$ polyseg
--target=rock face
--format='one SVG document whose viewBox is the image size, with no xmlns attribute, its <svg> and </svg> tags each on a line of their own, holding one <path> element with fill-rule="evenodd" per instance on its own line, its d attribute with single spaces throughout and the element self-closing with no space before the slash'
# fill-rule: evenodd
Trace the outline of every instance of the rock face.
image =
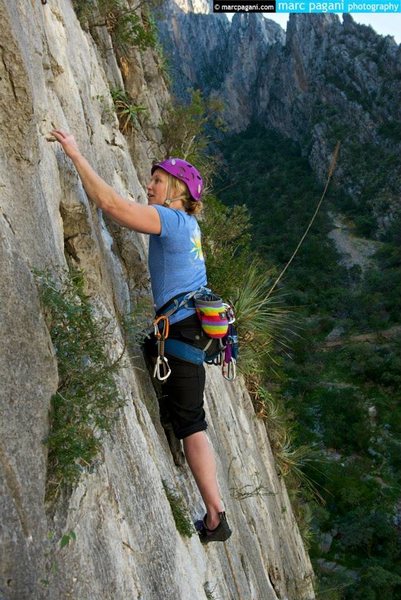
<svg viewBox="0 0 401 600">
<path fill-rule="evenodd" d="M 368 203 L 369 212 L 376 223 L 376 235 L 380 236 L 400 215 L 400 194 L 401 178 L 398 159 L 401 148 L 401 49 L 390 36 L 382 37 L 366 26 L 356 24 L 350 15 L 345 14 L 342 23 L 335 14 L 291 14 L 286 33 L 275 23 L 257 14 L 235 14 L 230 24 L 223 15 L 207 14 L 185 14 L 174 0 L 165 0 L 166 11 L 174 4 L 178 27 L 174 31 L 161 20 L 159 24 L 163 41 L 172 57 L 172 68 L 177 74 L 176 93 L 183 96 L 183 92 L 189 85 L 221 99 L 225 108 L 223 114 L 230 132 L 244 131 L 252 121 L 279 132 L 285 137 L 298 143 L 319 179 L 325 182 L 332 154 L 337 141 L 341 141 L 341 152 L 334 179 L 336 184 L 356 203 Z M 377 171 L 373 187 L 371 173 Z M 379 163 L 385 164 L 385 169 L 378 169 Z"/>
<path fill-rule="evenodd" d="M 183 495 L 193 519 L 202 515 L 201 500 L 187 468 L 175 467 L 159 422 L 155 395 L 141 356 L 127 357 L 118 379 L 119 392 L 127 401 L 111 434 L 106 439 L 96 469 L 83 473 L 78 485 L 48 512 L 45 502 L 47 452 L 43 441 L 49 431 L 49 402 L 58 385 L 57 362 L 41 308 L 31 269 L 66 270 L 66 257 L 83 270 L 88 292 L 99 314 L 108 318 L 114 329 L 109 351 L 118 355 L 124 345 L 118 318 L 130 310 L 133 299 L 146 292 L 146 238 L 109 223 L 90 205 L 72 165 L 55 143 L 48 142 L 45 136 L 54 125 L 73 131 L 90 163 L 121 193 L 144 201 L 144 179 L 150 167 L 162 106 L 168 97 L 152 51 L 133 53 L 123 72 L 133 98 L 148 108 L 149 118 L 130 147 L 137 149 L 133 160 L 113 114 L 109 87 L 122 87 L 122 78 L 106 31 L 98 30 L 98 45 L 81 28 L 70 3 L 57 0 L 48 3 L 0 0 L 0 18 L 2 24 L 0 74 L 0 334 L 1 338 L 0 375 L 1 382 L 0 461 L 1 510 L 0 593 L 1 600 L 107 600 L 170 600 L 211 597 L 242 600 L 313 599 L 312 570 L 296 525 L 283 481 L 278 478 L 265 427 L 255 416 L 249 397 L 240 380 L 228 385 L 212 366 L 208 371 L 207 398 L 210 437 L 218 455 L 218 468 L 222 491 L 234 534 L 226 544 L 203 548 L 196 537 L 184 538 L 177 532 L 162 481 Z M 61 548 L 61 537 L 73 531 L 76 537 Z"/>
<path fill-rule="evenodd" d="M 263 18 L 259 13 L 235 14 L 231 24 L 224 14 L 210 13 L 208 8 L 204 14 L 188 13 L 181 9 L 182 3 L 171 0 L 164 3 L 165 12 L 172 18 L 161 19 L 158 24 L 162 42 L 171 61 L 175 94 L 184 99 L 188 97 L 188 89 L 200 88 L 204 94 L 216 94 L 223 99 L 227 107 L 224 116 L 230 128 L 234 131 L 244 129 L 250 122 L 256 109 L 254 94 L 257 88 L 260 68 L 264 63 L 269 49 L 276 43 L 282 44 L 285 39 L 285 34 L 278 24 Z"/>
<path fill-rule="evenodd" d="M 202 90 L 220 86 L 221 74 L 227 70 L 227 40 L 230 24 L 227 18 L 223 15 L 208 14 L 210 9 L 205 5 L 205 12 L 189 12 L 185 10 L 187 2 L 168 2 L 163 5 L 163 17 L 159 21 L 159 35 L 169 60 L 169 67 L 171 71 L 175 95 L 181 98 L 189 98 L 188 90 L 199 86 Z"/>
<path fill-rule="evenodd" d="M 179 0 L 170 6 L 174 10 L 175 8 L 186 13 L 193 13 L 208 14 L 212 9 L 212 2 L 208 0 Z"/>
</svg>

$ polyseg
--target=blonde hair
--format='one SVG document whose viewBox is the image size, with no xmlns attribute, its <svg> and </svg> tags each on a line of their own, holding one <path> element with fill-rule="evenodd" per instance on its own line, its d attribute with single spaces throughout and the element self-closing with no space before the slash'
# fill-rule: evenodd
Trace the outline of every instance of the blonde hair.
<svg viewBox="0 0 401 600">
<path fill-rule="evenodd" d="M 194 215 L 198 214 L 202 211 L 203 207 L 202 201 L 195 201 L 191 196 L 188 189 L 187 185 L 182 181 L 167 172 L 168 178 L 168 182 L 171 196 L 176 195 L 171 192 L 178 192 L 178 195 L 184 197 L 182 199 L 185 211 L 190 215 Z"/>
</svg>

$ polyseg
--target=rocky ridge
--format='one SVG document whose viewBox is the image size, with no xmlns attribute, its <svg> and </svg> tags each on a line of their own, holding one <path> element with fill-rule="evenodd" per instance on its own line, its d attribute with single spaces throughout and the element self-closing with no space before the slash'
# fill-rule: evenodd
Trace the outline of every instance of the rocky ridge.
<svg viewBox="0 0 401 600">
<path fill-rule="evenodd" d="M 350 15 L 345 14 L 342 21 L 334 14 L 291 14 L 286 33 L 275 23 L 256 13 L 235 14 L 231 23 L 223 15 L 207 14 L 185 14 L 179 10 L 180 0 L 167 0 L 165 6 L 175 5 L 176 20 L 179 25 L 173 35 L 161 20 L 159 27 L 168 53 L 172 50 L 172 68 L 177 75 L 176 93 L 181 95 L 188 86 L 199 87 L 206 96 L 210 94 L 221 99 L 225 108 L 223 114 L 230 132 L 244 131 L 252 121 L 277 131 L 287 138 L 298 143 L 320 181 L 325 181 L 336 141 L 341 141 L 341 152 L 334 179 L 336 184 L 357 204 L 368 201 L 369 211 L 376 224 L 376 235 L 380 236 L 400 215 L 399 189 L 401 183 L 397 157 L 401 148 L 401 48 L 391 36 L 381 37 L 370 27 L 356 24 Z M 372 188 L 371 171 L 377 171 Z M 377 168 L 380 161 L 386 166 L 385 171 Z M 179 77 L 180 65 L 185 76 Z M 193 32 L 196 21 L 196 39 Z"/>
</svg>

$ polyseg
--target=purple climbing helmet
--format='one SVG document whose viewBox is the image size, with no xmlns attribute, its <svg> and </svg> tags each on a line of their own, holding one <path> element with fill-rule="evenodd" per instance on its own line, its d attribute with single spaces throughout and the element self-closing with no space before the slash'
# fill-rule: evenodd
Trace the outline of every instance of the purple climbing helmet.
<svg viewBox="0 0 401 600">
<path fill-rule="evenodd" d="M 201 197 L 203 186 L 203 180 L 198 170 L 192 165 L 183 159 L 175 158 L 170 158 L 153 165 L 151 171 L 152 174 L 158 168 L 162 169 L 173 176 L 185 183 L 193 200 L 199 201 Z"/>
</svg>

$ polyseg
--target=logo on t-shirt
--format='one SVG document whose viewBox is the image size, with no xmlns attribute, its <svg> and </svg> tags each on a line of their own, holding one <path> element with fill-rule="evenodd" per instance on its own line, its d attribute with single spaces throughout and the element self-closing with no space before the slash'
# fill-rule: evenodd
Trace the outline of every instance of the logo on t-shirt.
<svg viewBox="0 0 401 600">
<path fill-rule="evenodd" d="M 191 236 L 192 248 L 191 253 L 194 253 L 196 259 L 203 261 L 204 261 L 204 257 L 202 248 L 201 241 L 200 233 L 198 231 L 192 238 Z"/>
</svg>

